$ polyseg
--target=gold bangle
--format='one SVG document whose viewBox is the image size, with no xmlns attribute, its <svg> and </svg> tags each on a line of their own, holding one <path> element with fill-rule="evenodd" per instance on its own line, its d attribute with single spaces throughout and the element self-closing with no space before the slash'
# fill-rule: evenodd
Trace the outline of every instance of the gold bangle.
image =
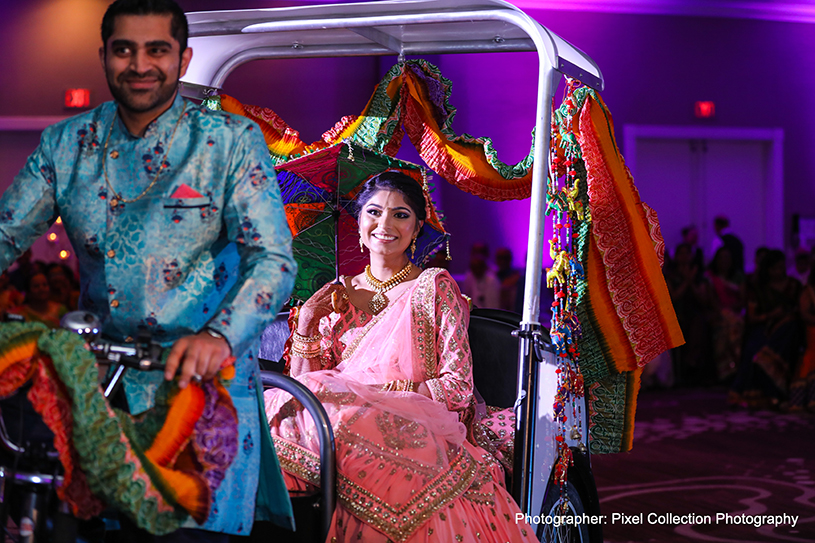
<svg viewBox="0 0 815 543">
<path fill-rule="evenodd" d="M 402 380 L 397 380 L 387 383 L 382 387 L 381 391 L 414 392 L 415 383 L 413 381 L 406 379 Z"/>
<path fill-rule="evenodd" d="M 290 350 L 290 353 L 298 357 L 307 359 L 320 357 L 322 354 L 321 349 L 313 350 L 300 350 L 297 346 L 293 344 Z"/>
<path fill-rule="evenodd" d="M 313 336 L 304 336 L 300 334 L 295 330 L 293 330 L 293 334 L 292 336 L 294 341 L 296 341 L 307 344 L 320 342 L 319 341 L 324 337 L 319 333 Z"/>
<path fill-rule="evenodd" d="M 292 348 L 300 352 L 309 353 L 316 353 L 322 351 L 321 344 L 302 344 L 298 342 L 292 342 Z"/>
</svg>

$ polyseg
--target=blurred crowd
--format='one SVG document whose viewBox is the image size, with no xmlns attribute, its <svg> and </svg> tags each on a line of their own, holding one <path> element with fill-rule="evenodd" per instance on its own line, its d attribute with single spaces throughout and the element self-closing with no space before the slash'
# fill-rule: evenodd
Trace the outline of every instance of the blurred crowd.
<svg viewBox="0 0 815 543">
<path fill-rule="evenodd" d="M 735 406 L 755 408 L 781 408 L 790 410 L 815 409 L 815 274 L 811 272 L 815 251 L 799 248 L 791 259 L 780 249 L 760 247 L 754 252 L 752 273 L 745 273 L 743 244 L 730 229 L 726 217 L 718 217 L 714 225 L 717 235 L 707 261 L 698 242 L 698 232 L 693 226 L 682 230 L 683 240 L 670 255 L 666 255 L 664 274 L 686 343 L 647 368 L 642 382 L 645 386 L 702 385 L 725 383 L 730 387 L 729 402 Z"/>
<path fill-rule="evenodd" d="M 33 260 L 30 249 L 18 258 L 14 265 L 0 275 L 0 314 L 13 314 L 22 316 L 27 321 L 40 322 L 50 327 L 58 327 L 61 317 L 66 313 L 77 308 L 79 293 L 79 286 L 77 278 L 71 267 L 63 263 L 49 263 Z"/>
</svg>

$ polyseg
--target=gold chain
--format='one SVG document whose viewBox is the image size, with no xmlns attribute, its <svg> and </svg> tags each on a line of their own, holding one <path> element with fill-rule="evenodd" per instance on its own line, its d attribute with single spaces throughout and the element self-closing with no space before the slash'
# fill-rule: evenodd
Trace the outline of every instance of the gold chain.
<svg viewBox="0 0 815 543">
<path fill-rule="evenodd" d="M 409 259 L 407 264 L 398 272 L 389 279 L 383 282 L 379 280 L 371 274 L 370 264 L 366 265 L 365 272 L 366 282 L 377 292 L 369 302 L 369 307 L 374 315 L 378 313 L 390 302 L 384 293 L 401 283 L 405 281 L 412 271 L 413 267 Z"/>
<path fill-rule="evenodd" d="M 169 154 L 177 129 L 180 124 L 186 110 L 187 104 L 185 101 L 180 115 L 174 126 L 167 148 L 159 164 L 158 170 L 150 184 L 135 198 L 128 200 L 121 196 L 112 186 L 109 180 L 106 166 L 107 160 L 107 152 L 109 141 L 117 115 L 115 112 L 106 138 L 103 150 L 103 171 L 106 184 L 114 196 L 110 201 L 111 208 L 115 208 L 121 203 L 132 203 L 137 201 L 144 197 L 154 186 L 164 168 L 164 164 Z"/>
</svg>

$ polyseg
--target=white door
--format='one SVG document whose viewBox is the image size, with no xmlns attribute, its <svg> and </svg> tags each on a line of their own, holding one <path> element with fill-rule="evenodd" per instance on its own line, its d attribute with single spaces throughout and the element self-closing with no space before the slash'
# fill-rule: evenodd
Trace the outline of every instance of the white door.
<svg viewBox="0 0 815 543">
<path fill-rule="evenodd" d="M 745 267 L 751 271 L 755 249 L 760 246 L 783 249 L 783 213 L 780 206 L 782 199 L 780 179 L 777 179 L 780 138 L 738 138 L 738 134 L 712 134 L 719 137 L 688 137 L 683 133 L 671 138 L 671 133 L 641 134 L 627 140 L 629 146 L 633 143 L 634 164 L 629 163 L 642 199 L 657 212 L 667 249 L 671 254 L 681 239 L 681 228 L 694 224 L 700 232 L 700 246 L 704 249 L 706 263 L 712 258 L 711 247 L 715 233 L 712 226 L 715 215 L 729 216 L 733 233 L 742 239 L 745 247 Z"/>
</svg>

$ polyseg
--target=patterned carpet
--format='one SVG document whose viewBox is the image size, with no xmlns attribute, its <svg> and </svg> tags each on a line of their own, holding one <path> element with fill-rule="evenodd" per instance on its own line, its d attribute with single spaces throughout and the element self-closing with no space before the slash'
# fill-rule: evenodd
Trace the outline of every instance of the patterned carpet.
<svg viewBox="0 0 815 543">
<path fill-rule="evenodd" d="M 602 529 L 607 543 L 713 541 L 718 542 L 815 542 L 815 414 L 735 410 L 727 408 L 725 388 L 646 391 L 641 394 L 635 429 L 634 449 L 630 453 L 592 457 L 592 462 L 603 514 L 607 516 Z"/>
</svg>

